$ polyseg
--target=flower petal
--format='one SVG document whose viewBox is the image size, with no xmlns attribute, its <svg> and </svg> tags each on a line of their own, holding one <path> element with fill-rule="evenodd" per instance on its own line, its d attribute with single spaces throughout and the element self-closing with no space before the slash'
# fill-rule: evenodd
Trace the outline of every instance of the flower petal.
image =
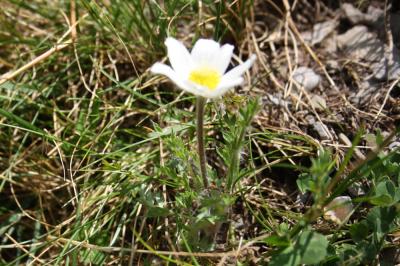
<svg viewBox="0 0 400 266">
<path fill-rule="evenodd" d="M 223 76 L 223 79 L 230 80 L 234 80 L 243 75 L 245 71 L 247 71 L 253 64 L 256 59 L 256 56 L 253 54 L 247 61 L 240 65 L 239 65 L 232 69 Z"/>
<path fill-rule="evenodd" d="M 214 41 L 215 40 L 207 39 L 199 39 L 195 44 L 191 52 L 191 54 L 194 64 L 198 67 L 202 66 L 215 67 L 214 61 L 215 63 L 219 58 L 220 51 L 220 47 L 219 43 Z"/>
<path fill-rule="evenodd" d="M 224 94 L 229 90 L 233 88 L 242 84 L 244 80 L 242 77 L 237 77 L 239 78 L 228 80 L 223 78 L 220 83 L 217 89 L 214 90 L 212 96 L 213 96 L 212 98 L 218 97 L 223 95 Z"/>
<path fill-rule="evenodd" d="M 229 65 L 231 60 L 234 48 L 234 46 L 229 44 L 225 44 L 220 48 L 219 55 L 214 59 L 217 61 L 214 61 L 217 68 L 220 72 L 221 74 L 225 73 L 225 72 Z"/>
<path fill-rule="evenodd" d="M 226 81 L 222 81 L 219 85 L 215 90 L 211 90 L 208 88 L 200 85 L 194 84 L 192 85 L 196 87 L 198 91 L 197 95 L 199 95 L 206 98 L 216 98 L 220 97 L 224 94 L 230 89 L 241 84 L 242 83 L 244 79 L 240 77 L 235 80 Z"/>
<path fill-rule="evenodd" d="M 183 44 L 183 43 L 171 37 L 168 37 L 165 42 L 165 44 L 167 47 L 168 53 L 168 57 L 172 67 L 177 73 L 183 77 L 186 77 L 192 67 L 193 63 L 191 56 L 186 48 Z"/>
<path fill-rule="evenodd" d="M 194 90 L 193 94 L 201 96 L 205 98 L 216 98 L 220 97 L 224 94 L 230 89 L 243 83 L 244 79 L 241 77 L 239 77 L 234 80 L 222 80 L 216 89 L 212 90 L 204 86 L 195 83 L 190 81 L 191 80 L 185 81 L 187 82 L 189 87 L 193 88 Z"/>
<path fill-rule="evenodd" d="M 198 92 L 194 86 L 187 82 L 175 71 L 169 66 L 161 63 L 156 63 L 151 67 L 150 71 L 155 74 L 160 74 L 166 76 L 181 89 L 190 93 L 192 93 L 198 95 Z"/>
</svg>

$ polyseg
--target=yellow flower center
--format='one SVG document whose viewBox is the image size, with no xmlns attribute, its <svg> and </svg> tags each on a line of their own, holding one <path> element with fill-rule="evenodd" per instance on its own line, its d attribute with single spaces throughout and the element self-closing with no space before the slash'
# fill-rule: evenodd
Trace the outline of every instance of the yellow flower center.
<svg viewBox="0 0 400 266">
<path fill-rule="evenodd" d="M 189 80 L 197 84 L 207 87 L 208 89 L 212 90 L 216 89 L 216 88 L 220 82 L 221 76 L 219 72 L 211 68 L 205 67 L 200 67 L 190 72 L 189 76 Z"/>
</svg>

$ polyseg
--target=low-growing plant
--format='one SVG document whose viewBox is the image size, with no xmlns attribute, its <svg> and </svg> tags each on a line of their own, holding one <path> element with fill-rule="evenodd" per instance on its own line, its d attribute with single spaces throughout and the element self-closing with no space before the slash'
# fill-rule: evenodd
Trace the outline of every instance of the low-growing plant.
<svg viewBox="0 0 400 266">
<path fill-rule="evenodd" d="M 312 165 L 308 173 L 301 174 L 297 180 L 298 187 L 303 193 L 310 192 L 313 199 L 313 204 L 304 216 L 294 227 L 279 231 L 265 240 L 266 244 L 278 247 L 272 254 L 270 265 L 287 265 L 310 264 L 329 265 L 336 264 L 343 265 L 378 264 L 383 260 L 378 256 L 383 248 L 390 249 L 395 247 L 387 244 L 390 237 L 399 229 L 400 223 L 400 149 L 387 152 L 383 151 L 387 144 L 395 134 L 395 132 L 386 139 L 379 142 L 377 150 L 372 152 L 364 161 L 359 162 L 357 166 L 348 174 L 339 175 L 340 169 L 344 169 L 342 164 L 336 169 L 336 162 L 331 160 L 332 156 L 329 151 L 320 151 L 320 155 L 312 161 Z M 365 182 L 365 195 L 351 199 L 357 205 L 353 212 L 359 209 L 364 209 L 364 214 L 345 224 L 341 223 L 337 226 L 330 229 L 328 234 L 323 235 L 311 227 L 324 212 L 324 208 L 334 197 L 343 193 L 359 180 Z M 351 158 L 353 149 L 346 154 L 346 158 Z M 349 160 L 344 160 L 341 164 L 349 163 Z M 354 149 L 357 142 L 353 142 Z"/>
</svg>

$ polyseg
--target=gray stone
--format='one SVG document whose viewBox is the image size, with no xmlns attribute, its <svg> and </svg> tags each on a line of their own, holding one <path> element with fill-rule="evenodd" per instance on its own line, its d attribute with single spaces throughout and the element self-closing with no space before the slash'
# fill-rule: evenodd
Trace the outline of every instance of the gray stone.
<svg viewBox="0 0 400 266">
<path fill-rule="evenodd" d="M 329 134 L 329 130 L 326 125 L 321 122 L 317 121 L 314 123 L 313 124 L 313 128 L 318 134 L 322 141 L 323 140 L 328 140 L 330 139 Z"/>
<path fill-rule="evenodd" d="M 313 45 L 317 44 L 321 42 L 329 35 L 334 31 L 338 23 L 336 20 L 329 20 L 324 22 L 315 24 L 312 31 L 308 31 L 303 33 L 302 34 L 304 40 L 312 45 Z"/>
<path fill-rule="evenodd" d="M 383 10 L 375 7 L 369 6 L 367 14 L 362 12 L 351 4 L 349 3 L 344 3 L 341 8 L 343 11 L 344 15 L 353 25 L 362 24 L 372 25 L 377 23 L 382 17 L 384 14 Z"/>
<path fill-rule="evenodd" d="M 319 75 L 317 74 L 311 69 L 307 67 L 298 67 L 292 74 L 292 78 L 307 90 L 311 90 L 318 86 L 319 83 L 321 79 Z"/>
<path fill-rule="evenodd" d="M 314 94 L 316 95 L 311 96 L 311 105 L 315 108 L 313 109 L 319 110 L 323 110 L 327 108 L 326 100 L 322 97 L 322 96 Z"/>
</svg>

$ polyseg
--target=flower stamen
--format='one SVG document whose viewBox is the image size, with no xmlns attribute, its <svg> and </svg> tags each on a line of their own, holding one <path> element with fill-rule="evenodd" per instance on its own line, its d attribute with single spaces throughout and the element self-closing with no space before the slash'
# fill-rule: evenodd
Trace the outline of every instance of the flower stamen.
<svg viewBox="0 0 400 266">
<path fill-rule="evenodd" d="M 221 78 L 221 74 L 217 71 L 211 68 L 206 67 L 203 67 L 195 69 L 189 73 L 189 80 L 195 83 L 206 87 L 211 90 L 215 90 L 218 85 L 220 82 Z"/>
</svg>

